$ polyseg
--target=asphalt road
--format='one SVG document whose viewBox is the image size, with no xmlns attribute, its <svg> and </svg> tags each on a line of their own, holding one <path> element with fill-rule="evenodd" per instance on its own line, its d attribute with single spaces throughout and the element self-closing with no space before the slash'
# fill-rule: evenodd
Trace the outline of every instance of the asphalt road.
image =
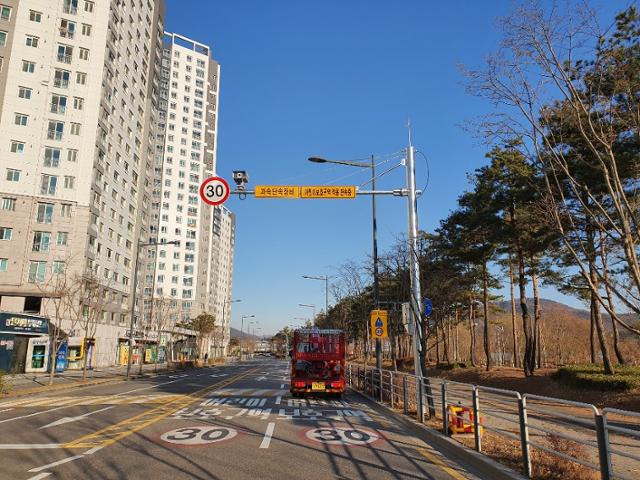
<svg viewBox="0 0 640 480">
<path fill-rule="evenodd" d="M 248 479 L 413 479 L 458 480 L 479 478 L 463 467 L 455 464 L 418 438 L 407 432 L 375 404 L 350 391 L 342 400 L 324 398 L 294 399 L 288 392 L 288 362 L 269 359 L 257 359 L 229 365 L 47 394 L 0 400 L 0 478 L 5 479 Z"/>
</svg>

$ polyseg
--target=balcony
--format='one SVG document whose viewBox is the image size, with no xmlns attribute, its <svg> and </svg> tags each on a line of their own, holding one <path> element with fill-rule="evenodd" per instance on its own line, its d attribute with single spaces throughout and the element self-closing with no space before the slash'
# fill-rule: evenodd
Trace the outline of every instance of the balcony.
<svg viewBox="0 0 640 480">
<path fill-rule="evenodd" d="M 69 80 L 67 79 L 55 78 L 54 81 L 54 86 L 60 88 L 68 88 L 69 84 Z"/>
<path fill-rule="evenodd" d="M 63 12 L 67 14 L 69 14 L 76 15 L 77 13 L 77 6 L 76 6 L 69 4 L 65 4 L 63 8 Z"/>
<path fill-rule="evenodd" d="M 50 106 L 50 112 L 63 115 L 66 111 L 66 105 L 62 105 L 53 103 Z"/>
<path fill-rule="evenodd" d="M 73 39 L 75 35 L 75 32 L 67 29 L 68 28 L 62 27 L 60 27 L 59 30 L 60 36 L 64 38 L 71 39 Z"/>
<path fill-rule="evenodd" d="M 48 130 L 47 134 L 47 138 L 50 140 L 62 140 L 63 133 L 55 130 Z"/>
<path fill-rule="evenodd" d="M 69 64 L 71 63 L 72 57 L 71 55 L 63 54 L 59 53 L 57 56 L 58 61 Z"/>
</svg>

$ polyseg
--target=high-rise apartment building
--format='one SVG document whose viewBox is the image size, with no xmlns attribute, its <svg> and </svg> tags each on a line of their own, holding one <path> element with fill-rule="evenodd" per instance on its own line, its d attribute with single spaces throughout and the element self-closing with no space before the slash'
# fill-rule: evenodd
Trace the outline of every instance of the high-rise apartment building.
<svg viewBox="0 0 640 480">
<path fill-rule="evenodd" d="M 162 50 L 164 2 L 160 0 L 0 0 L 0 311 L 41 313 L 58 323 L 68 336 L 79 335 L 69 318 L 56 318 L 47 296 L 47 285 L 55 275 L 82 275 L 88 268 L 107 289 L 100 307 L 98 329 L 95 333 L 96 363 L 114 363 L 118 344 L 126 343 L 131 306 L 136 244 L 149 241 L 154 164 L 156 108 Z"/>
<path fill-rule="evenodd" d="M 155 160 L 152 215 L 156 225 L 152 226 L 152 238 L 160 245 L 155 252 L 149 252 L 145 278 L 146 320 L 153 320 L 153 307 L 159 299 L 167 300 L 177 307 L 170 313 L 171 321 L 193 318 L 203 312 L 216 314 L 217 328 L 208 345 L 212 356 L 223 353 L 229 339 L 228 317 L 230 309 L 222 311 L 218 306 L 229 303 L 233 249 L 234 228 L 230 225 L 231 212 L 221 207 L 212 207 L 202 204 L 198 195 L 199 186 L 204 179 L 215 174 L 216 166 L 218 93 L 219 89 L 219 64 L 212 58 L 210 47 L 177 34 L 165 33 L 160 78 L 158 127 L 156 131 Z M 223 215 L 226 221 L 224 232 L 221 226 Z M 180 241 L 177 245 L 167 244 L 174 241 Z"/>
</svg>

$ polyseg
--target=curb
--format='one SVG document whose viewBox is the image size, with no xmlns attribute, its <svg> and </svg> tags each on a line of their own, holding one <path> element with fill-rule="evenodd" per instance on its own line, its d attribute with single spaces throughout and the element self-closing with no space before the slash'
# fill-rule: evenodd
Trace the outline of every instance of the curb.
<svg viewBox="0 0 640 480">
<path fill-rule="evenodd" d="M 433 429 L 393 410 L 388 406 L 377 401 L 373 397 L 354 389 L 350 385 L 349 389 L 384 410 L 396 420 L 419 437 L 442 452 L 446 453 L 448 459 L 458 460 L 466 466 L 471 467 L 473 473 L 482 478 L 494 480 L 529 480 L 519 473 L 478 452 L 463 445 Z"/>
</svg>

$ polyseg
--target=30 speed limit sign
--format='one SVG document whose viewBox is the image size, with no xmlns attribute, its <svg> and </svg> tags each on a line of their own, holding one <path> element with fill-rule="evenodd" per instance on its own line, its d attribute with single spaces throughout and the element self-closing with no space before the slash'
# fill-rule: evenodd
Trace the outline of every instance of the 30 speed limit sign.
<svg viewBox="0 0 640 480">
<path fill-rule="evenodd" d="M 228 183 L 222 177 L 209 177 L 201 185 L 199 191 L 200 196 L 203 201 L 208 204 L 214 206 L 223 204 L 228 198 L 230 194 L 230 188 Z"/>
</svg>

